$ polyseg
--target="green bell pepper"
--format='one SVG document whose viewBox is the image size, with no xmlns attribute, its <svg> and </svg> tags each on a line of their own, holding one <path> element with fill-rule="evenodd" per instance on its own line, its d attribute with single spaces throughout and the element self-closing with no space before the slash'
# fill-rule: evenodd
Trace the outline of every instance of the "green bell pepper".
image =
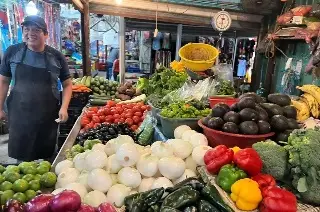
<svg viewBox="0 0 320 212">
<path fill-rule="evenodd" d="M 230 193 L 231 191 L 231 187 L 235 182 L 239 180 L 247 177 L 247 175 L 245 172 L 234 165 L 232 164 L 229 164 L 222 166 L 220 170 L 216 179 L 217 184 L 225 191 Z"/>
<path fill-rule="evenodd" d="M 173 208 L 178 209 L 185 207 L 188 205 L 193 205 L 191 204 L 196 203 L 200 196 L 199 192 L 195 190 L 190 186 L 188 185 L 189 186 L 184 186 L 169 194 L 164 200 L 162 204 L 162 207 L 168 206 Z"/>
</svg>

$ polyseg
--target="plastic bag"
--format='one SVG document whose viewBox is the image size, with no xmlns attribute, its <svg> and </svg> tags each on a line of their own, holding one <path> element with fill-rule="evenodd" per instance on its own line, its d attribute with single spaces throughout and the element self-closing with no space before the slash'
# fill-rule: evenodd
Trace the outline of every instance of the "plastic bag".
<svg viewBox="0 0 320 212">
<path fill-rule="evenodd" d="M 277 18 L 277 23 L 280 24 L 286 24 L 290 22 L 293 17 L 293 15 L 291 11 L 290 11 L 286 13 L 285 13 Z"/>
<path fill-rule="evenodd" d="M 294 16 L 304 16 L 306 15 L 311 11 L 312 7 L 313 6 L 307 5 L 302 5 L 304 6 L 299 6 L 295 8 L 291 9 L 291 13 L 292 12 Z"/>
<path fill-rule="evenodd" d="M 233 71 L 232 64 L 218 64 L 215 68 L 215 75 L 218 80 L 223 80 L 230 81 L 233 86 Z"/>
<path fill-rule="evenodd" d="M 140 145 L 144 146 L 151 145 L 153 140 L 154 129 L 157 125 L 157 121 L 155 117 L 153 117 L 151 112 L 148 112 L 143 122 L 137 130 L 136 132 L 138 136 L 137 143 Z"/>
</svg>

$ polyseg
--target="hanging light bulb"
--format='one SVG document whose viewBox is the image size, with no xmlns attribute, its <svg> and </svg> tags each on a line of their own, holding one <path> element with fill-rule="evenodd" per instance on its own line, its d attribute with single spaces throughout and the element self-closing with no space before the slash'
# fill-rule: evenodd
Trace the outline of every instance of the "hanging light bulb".
<svg viewBox="0 0 320 212">
<path fill-rule="evenodd" d="M 122 4 L 122 0 L 116 0 L 116 2 L 118 5 Z"/>
<path fill-rule="evenodd" d="M 26 14 L 29 15 L 37 15 L 38 11 L 38 10 L 34 2 L 32 1 L 30 1 L 26 6 Z"/>
</svg>

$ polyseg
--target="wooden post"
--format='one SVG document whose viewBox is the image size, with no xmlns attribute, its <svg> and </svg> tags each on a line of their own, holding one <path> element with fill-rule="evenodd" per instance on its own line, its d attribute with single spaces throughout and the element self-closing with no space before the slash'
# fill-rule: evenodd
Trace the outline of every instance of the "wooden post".
<svg viewBox="0 0 320 212">
<path fill-rule="evenodd" d="M 120 78 L 120 82 L 121 84 L 125 82 L 125 68 L 126 70 L 125 63 L 125 42 L 125 19 L 124 17 L 120 17 L 119 26 L 119 61 L 120 70 L 119 72 Z"/>
<path fill-rule="evenodd" d="M 90 31 L 89 24 L 90 18 L 89 5 L 89 1 L 87 0 L 81 0 L 83 4 L 83 13 L 81 13 L 81 25 L 82 45 L 82 51 L 83 71 L 83 75 L 86 76 L 90 76 L 91 74 L 91 69 L 90 50 Z"/>
</svg>

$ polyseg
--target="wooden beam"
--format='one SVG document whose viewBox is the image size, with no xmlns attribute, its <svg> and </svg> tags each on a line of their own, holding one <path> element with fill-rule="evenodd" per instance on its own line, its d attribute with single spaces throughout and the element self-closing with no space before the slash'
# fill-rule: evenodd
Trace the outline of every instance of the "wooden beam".
<svg viewBox="0 0 320 212">
<path fill-rule="evenodd" d="M 72 3 L 75 5 L 76 9 L 77 9 L 81 12 L 83 12 L 83 5 L 81 1 L 82 0 L 72 0 Z"/>
<path fill-rule="evenodd" d="M 91 70 L 90 51 L 90 29 L 89 25 L 90 17 L 89 6 L 89 2 L 85 0 L 82 1 L 83 5 L 83 13 L 81 13 L 81 25 L 82 45 L 82 51 L 83 71 L 83 75 L 86 76 L 90 76 L 91 74 Z"/>
<path fill-rule="evenodd" d="M 145 11 L 141 15 L 145 12 L 150 11 L 156 12 L 154 11 L 169 13 L 177 15 L 181 15 L 181 14 L 189 16 L 194 16 L 210 18 L 214 16 L 218 12 L 222 10 L 217 9 L 196 7 L 192 6 L 187 6 L 168 3 L 159 3 L 150 1 L 140 0 L 123 0 L 121 6 L 117 5 L 115 1 L 107 0 L 93 0 L 89 3 L 96 6 L 100 6 L 104 5 L 117 8 L 134 9 L 141 10 Z M 263 17 L 264 16 L 235 12 L 230 11 L 230 14 L 233 20 L 260 23 Z M 106 14 L 105 12 L 101 14 Z M 155 12 L 154 14 L 153 16 L 155 16 Z"/>
</svg>

